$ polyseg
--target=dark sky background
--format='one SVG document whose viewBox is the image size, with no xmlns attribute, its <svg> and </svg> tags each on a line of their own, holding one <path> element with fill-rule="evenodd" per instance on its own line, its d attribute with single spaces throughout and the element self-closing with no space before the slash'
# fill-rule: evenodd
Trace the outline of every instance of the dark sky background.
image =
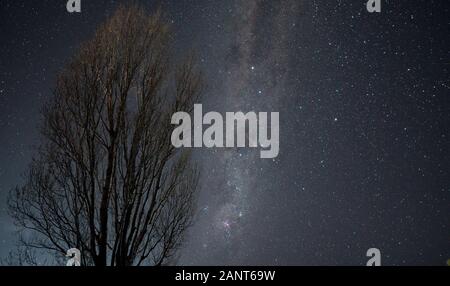
<svg viewBox="0 0 450 286">
<path fill-rule="evenodd" d="M 257 149 L 204 149 L 195 151 L 195 158 L 202 168 L 198 213 L 180 254 L 179 265 L 365 265 L 367 248 L 380 248 L 384 265 L 444 265 L 450 256 L 450 173 L 449 131 L 450 98 L 450 4 L 447 0 L 405 1 L 382 0 L 382 14 L 369 14 L 365 7 L 366 0 L 240 1 L 173 0 L 169 1 L 137 1 L 151 9 L 161 5 L 174 31 L 175 50 L 178 54 L 194 48 L 205 72 L 208 88 L 202 99 L 204 111 L 280 111 L 280 155 L 274 159 L 260 159 Z M 38 128 L 40 106 L 51 94 L 57 74 L 80 44 L 91 37 L 97 26 L 124 1 L 82 0 L 82 14 L 70 14 L 65 10 L 66 0 L 0 0 L 0 257 L 7 255 L 16 242 L 15 229 L 6 212 L 7 195 L 10 189 L 21 182 L 21 175 L 25 170 L 39 141 Z"/>
</svg>

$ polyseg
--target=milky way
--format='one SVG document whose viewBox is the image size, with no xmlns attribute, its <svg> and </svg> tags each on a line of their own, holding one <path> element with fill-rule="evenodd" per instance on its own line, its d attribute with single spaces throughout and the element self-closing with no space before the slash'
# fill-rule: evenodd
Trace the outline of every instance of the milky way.
<svg viewBox="0 0 450 286">
<path fill-rule="evenodd" d="M 159 2 L 172 27 L 175 53 L 180 56 L 193 49 L 204 72 L 207 87 L 201 101 L 204 112 L 280 112 L 280 155 L 273 159 L 260 159 L 258 148 L 194 149 L 194 157 L 201 170 L 197 215 L 180 252 L 178 263 L 190 265 L 261 265 L 365 265 L 367 248 L 380 248 L 384 265 L 443 265 L 450 256 L 450 218 L 449 129 L 449 41 L 450 13 L 448 1 L 383 1 L 382 13 L 369 14 L 364 1 L 318 0 L 245 0 L 239 1 L 172 0 Z M 66 1 L 44 1 L 8 0 L 0 4 L 0 197 L 0 256 L 7 255 L 17 241 L 11 220 L 6 213 L 7 191 L 19 182 L 38 142 L 39 108 L 52 92 L 56 75 L 81 43 L 92 36 L 96 28 L 122 1 L 83 1 L 82 14 L 68 14 L 65 9 Z M 153 1 L 138 1 L 153 11 L 160 4 Z"/>
</svg>

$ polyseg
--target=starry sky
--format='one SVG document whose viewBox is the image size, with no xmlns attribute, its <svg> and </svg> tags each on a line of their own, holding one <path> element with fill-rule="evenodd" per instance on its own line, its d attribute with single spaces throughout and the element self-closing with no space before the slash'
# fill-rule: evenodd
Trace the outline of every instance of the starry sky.
<svg viewBox="0 0 450 286">
<path fill-rule="evenodd" d="M 258 149 L 195 149 L 194 156 L 201 169 L 198 208 L 194 223 L 179 254 L 180 265 L 365 265 L 367 248 L 380 248 L 383 265 L 444 265 L 450 256 L 450 131 L 450 4 L 444 0 L 405 1 L 382 0 L 382 13 L 367 13 L 365 0 L 229 0 L 225 1 L 189 0 L 162 1 L 138 1 L 151 10 L 161 7 L 172 26 L 175 51 L 181 54 L 193 49 L 205 74 L 207 88 L 201 101 L 204 111 L 280 112 L 280 155 L 273 159 L 260 159 Z M 40 107 L 51 94 L 57 74 L 82 42 L 91 38 L 95 30 L 124 1 L 82 0 L 82 14 L 67 14 L 65 0 L 2 0 L 0 8 L 0 257 L 13 249 L 17 239 L 14 226 L 6 211 L 7 194 L 11 188 L 22 182 L 21 174 L 25 171 L 39 141 L 38 127 Z"/>
</svg>

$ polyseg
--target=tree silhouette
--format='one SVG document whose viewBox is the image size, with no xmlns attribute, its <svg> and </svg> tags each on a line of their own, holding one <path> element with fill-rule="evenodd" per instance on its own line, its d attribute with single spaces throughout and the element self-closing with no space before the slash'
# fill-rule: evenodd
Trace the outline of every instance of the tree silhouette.
<svg viewBox="0 0 450 286">
<path fill-rule="evenodd" d="M 192 219 L 195 202 L 195 192 L 198 179 L 198 172 L 191 162 L 189 153 L 173 148 L 170 138 L 173 127 L 170 123 L 172 114 L 178 111 L 190 111 L 201 90 L 201 77 L 191 56 L 181 64 L 174 64 L 170 54 L 170 31 L 160 12 L 151 15 L 139 6 L 120 7 L 112 17 L 100 26 L 91 40 L 83 44 L 58 77 L 54 94 L 42 110 L 43 118 L 41 128 L 42 142 L 25 175 L 25 183 L 11 191 L 8 208 L 17 225 L 33 235 L 21 239 L 21 243 L 28 248 L 49 251 L 58 256 L 64 255 L 69 248 L 78 248 L 82 254 L 82 265 L 111 266 L 146 265 L 161 265 L 169 262 L 174 256 Z"/>
</svg>

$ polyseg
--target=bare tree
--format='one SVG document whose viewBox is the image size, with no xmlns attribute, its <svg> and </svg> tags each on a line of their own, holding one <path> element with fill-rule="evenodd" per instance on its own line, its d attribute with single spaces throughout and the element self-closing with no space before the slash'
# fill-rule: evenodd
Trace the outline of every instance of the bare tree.
<svg viewBox="0 0 450 286">
<path fill-rule="evenodd" d="M 201 77 L 191 57 L 179 64 L 174 64 L 170 54 L 170 32 L 160 12 L 151 15 L 139 6 L 120 7 L 111 18 L 98 29 L 93 39 L 84 44 L 59 76 L 54 95 L 43 110 L 42 143 L 25 176 L 25 183 L 11 192 L 9 210 L 19 227 L 34 234 L 31 239 L 23 239 L 22 243 L 28 247 L 52 252 L 58 255 L 65 254 L 67 249 L 75 247 L 82 251 L 82 264 L 100 266 L 161 265 L 174 256 L 192 219 L 198 174 L 187 152 L 173 148 L 170 139 L 173 128 L 170 123 L 172 114 L 178 111 L 190 111 L 201 90 Z"/>
</svg>

